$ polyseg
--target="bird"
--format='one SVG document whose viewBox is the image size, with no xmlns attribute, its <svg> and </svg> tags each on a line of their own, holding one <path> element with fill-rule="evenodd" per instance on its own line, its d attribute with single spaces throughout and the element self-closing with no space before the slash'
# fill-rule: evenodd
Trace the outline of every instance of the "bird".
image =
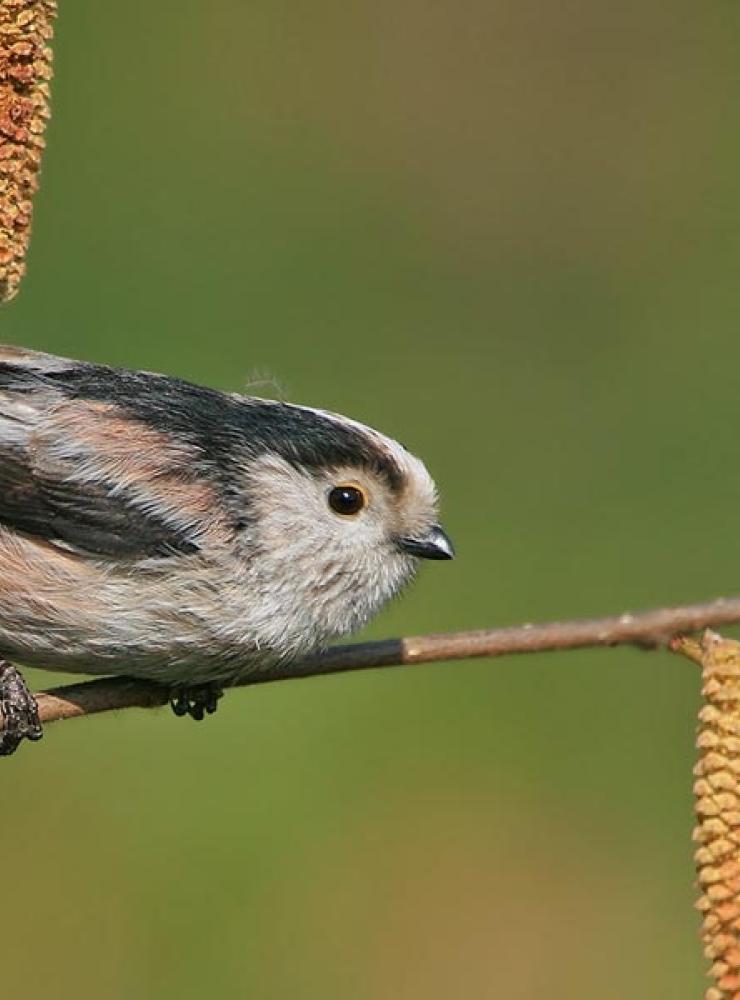
<svg viewBox="0 0 740 1000">
<path fill-rule="evenodd" d="M 169 687 L 174 712 L 200 719 L 213 712 L 223 689 L 260 670 L 279 674 L 281 666 L 318 652 L 338 637 L 357 631 L 412 580 L 422 559 L 449 560 L 455 555 L 452 542 L 439 523 L 437 489 L 423 462 L 399 442 L 358 421 L 325 410 L 217 390 L 166 375 L 68 359 L 19 347 L 0 346 L 0 712 L 0 755 L 11 755 L 23 740 L 42 737 L 37 705 L 16 664 L 77 673 L 143 678 Z"/>
</svg>

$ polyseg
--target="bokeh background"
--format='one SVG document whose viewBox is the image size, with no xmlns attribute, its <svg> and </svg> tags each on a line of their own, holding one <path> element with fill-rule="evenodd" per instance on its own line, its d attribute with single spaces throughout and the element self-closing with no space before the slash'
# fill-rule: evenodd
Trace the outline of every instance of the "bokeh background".
<svg viewBox="0 0 740 1000">
<path fill-rule="evenodd" d="M 400 437 L 427 460 L 442 489 L 445 523 L 459 547 L 455 563 L 427 566 L 418 584 L 367 631 L 376 637 L 624 611 L 739 591 L 740 279 L 739 7 L 733 3 L 477 0 L 348 2 L 61 0 L 52 119 L 27 277 L 18 299 L 0 312 L 1 339 L 53 352 L 172 373 L 231 390 L 247 389 L 346 412 Z M 570 1000 L 694 1000 L 703 986 L 691 856 L 691 775 L 698 680 L 695 668 L 665 654 L 610 650 L 441 665 L 273 685 L 233 693 L 202 727 L 161 712 L 128 712 L 57 726 L 2 766 L 2 992 L 34 1000 L 241 997 L 257 1000 L 447 1000 L 452 997 Z M 57 680 L 34 672 L 38 687 Z"/>
</svg>

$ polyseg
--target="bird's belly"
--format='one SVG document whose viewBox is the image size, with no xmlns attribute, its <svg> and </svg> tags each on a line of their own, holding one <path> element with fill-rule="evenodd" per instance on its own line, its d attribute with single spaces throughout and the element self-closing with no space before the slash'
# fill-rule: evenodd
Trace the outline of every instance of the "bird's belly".
<svg viewBox="0 0 740 1000">
<path fill-rule="evenodd" d="M 44 552 L 44 567 L 33 565 L 34 551 L 15 545 L 26 558 L 13 575 L 2 573 L 10 558 L 0 539 L 0 655 L 15 662 L 58 671 L 103 675 L 120 674 L 173 684 L 224 683 L 306 653 L 320 641 L 320 637 L 294 615 L 280 614 L 277 607 L 256 599 L 247 582 L 221 565 L 193 562 L 181 570 L 148 567 L 115 575 L 82 561 Z"/>
</svg>

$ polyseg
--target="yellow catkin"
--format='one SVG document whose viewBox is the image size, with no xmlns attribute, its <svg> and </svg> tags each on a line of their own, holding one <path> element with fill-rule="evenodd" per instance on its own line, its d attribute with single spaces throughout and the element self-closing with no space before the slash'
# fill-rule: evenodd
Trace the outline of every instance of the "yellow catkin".
<svg viewBox="0 0 740 1000">
<path fill-rule="evenodd" d="M 702 691 L 704 703 L 700 713 L 698 738 L 699 758 L 695 771 L 695 806 L 698 824 L 694 832 L 695 858 L 701 895 L 696 906 L 702 914 L 702 935 L 705 955 L 711 964 L 710 973 L 716 984 L 705 993 L 706 1000 L 740 1000 L 740 746 L 737 737 L 740 725 L 740 644 L 706 631 L 700 643 L 681 639 L 681 649 L 702 664 Z"/>
<path fill-rule="evenodd" d="M 0 0 L 0 301 L 7 301 L 15 295 L 25 270 L 25 257 L 30 236 L 32 198 L 38 186 L 38 174 L 44 142 L 43 133 L 49 114 L 49 81 L 52 74 L 52 56 L 50 46 L 53 19 L 56 13 L 56 0 Z"/>
</svg>

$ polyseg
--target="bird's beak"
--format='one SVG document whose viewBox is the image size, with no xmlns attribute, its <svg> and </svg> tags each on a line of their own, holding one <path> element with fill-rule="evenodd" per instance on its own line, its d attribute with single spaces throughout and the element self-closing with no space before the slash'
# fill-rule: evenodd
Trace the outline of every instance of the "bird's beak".
<svg viewBox="0 0 740 1000">
<path fill-rule="evenodd" d="M 402 537 L 397 540 L 398 545 L 403 551 L 418 557 L 436 560 L 448 560 L 454 557 L 455 551 L 451 540 L 439 525 L 435 525 L 422 535 L 414 537 Z"/>
</svg>

